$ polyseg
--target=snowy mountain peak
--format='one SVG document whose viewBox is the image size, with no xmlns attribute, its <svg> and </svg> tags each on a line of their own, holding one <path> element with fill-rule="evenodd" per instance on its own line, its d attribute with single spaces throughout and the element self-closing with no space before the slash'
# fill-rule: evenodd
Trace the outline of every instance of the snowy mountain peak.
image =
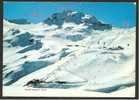
<svg viewBox="0 0 139 100">
<path fill-rule="evenodd" d="M 81 12 L 79 12 L 71 10 L 64 10 L 63 12 L 55 13 L 53 14 L 45 20 L 44 21 L 45 24 L 52 25 L 56 25 L 60 27 L 58 28 L 61 28 L 64 22 L 70 23 L 74 23 L 78 25 L 81 24 L 85 24 L 83 25 L 89 26 L 87 27 L 91 29 L 100 30 L 111 29 L 112 27 L 113 26 L 109 24 L 105 24 L 101 22 L 98 20 L 97 19 L 95 16 L 88 15 Z"/>
</svg>

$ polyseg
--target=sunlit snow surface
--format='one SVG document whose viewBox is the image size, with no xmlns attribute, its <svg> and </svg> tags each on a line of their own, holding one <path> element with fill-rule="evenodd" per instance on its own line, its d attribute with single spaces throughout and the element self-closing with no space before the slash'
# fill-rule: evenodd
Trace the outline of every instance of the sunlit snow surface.
<svg viewBox="0 0 139 100">
<path fill-rule="evenodd" d="M 37 24 L 19 25 L 12 23 L 10 23 L 4 19 L 3 49 L 4 53 L 3 54 L 3 86 L 13 86 L 17 87 L 20 86 L 39 88 L 60 88 L 65 89 L 74 88 L 89 91 L 105 92 L 107 93 L 135 85 L 135 28 L 117 28 L 113 27 L 112 30 L 103 30 L 105 31 L 92 30 L 88 32 L 85 25 L 81 24 L 79 25 L 72 23 L 64 23 L 61 29 L 54 25 L 50 26 L 46 24 L 41 23 Z M 40 82 L 31 83 L 32 79 L 41 80 Z M 86 16 L 87 18 L 90 16 Z"/>
</svg>

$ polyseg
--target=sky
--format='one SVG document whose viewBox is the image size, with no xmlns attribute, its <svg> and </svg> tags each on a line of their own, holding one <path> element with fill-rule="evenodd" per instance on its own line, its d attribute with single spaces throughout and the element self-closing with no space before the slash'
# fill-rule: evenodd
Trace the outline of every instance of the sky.
<svg viewBox="0 0 139 100">
<path fill-rule="evenodd" d="M 33 23 L 38 23 L 43 21 L 48 17 L 52 15 L 52 14 L 56 12 L 60 12 L 68 9 L 82 12 L 86 14 L 89 14 L 93 16 L 96 16 L 97 19 L 106 23 L 112 24 L 113 26 L 118 27 L 134 27 L 136 24 L 136 7 L 135 3 L 130 2 L 128 3 L 120 2 L 116 3 L 116 2 L 111 3 L 101 2 L 63 2 L 4 2 L 4 18 L 7 19 L 20 19 L 24 18 L 27 19 Z"/>
</svg>

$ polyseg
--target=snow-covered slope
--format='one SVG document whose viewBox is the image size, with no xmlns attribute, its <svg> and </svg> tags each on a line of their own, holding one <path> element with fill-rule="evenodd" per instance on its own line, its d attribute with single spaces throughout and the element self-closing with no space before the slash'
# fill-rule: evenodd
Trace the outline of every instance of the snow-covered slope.
<svg viewBox="0 0 139 100">
<path fill-rule="evenodd" d="M 112 25 L 102 23 L 92 16 L 83 14 L 79 12 L 67 11 L 68 12 L 64 12 L 55 14 L 51 17 L 44 21 L 46 23 L 31 24 L 27 24 L 23 25 L 19 24 L 11 23 L 5 20 L 4 21 L 4 27 L 3 48 L 4 52 L 3 59 L 3 85 L 8 86 L 27 86 L 47 88 L 73 88 L 92 91 L 107 92 L 116 91 L 114 90 L 120 89 L 131 86 L 135 84 L 135 28 L 123 28 L 109 27 Z M 57 23 L 60 18 L 61 22 Z M 86 18 L 90 21 L 85 21 Z M 61 16 L 66 16 L 62 18 Z"/>
</svg>

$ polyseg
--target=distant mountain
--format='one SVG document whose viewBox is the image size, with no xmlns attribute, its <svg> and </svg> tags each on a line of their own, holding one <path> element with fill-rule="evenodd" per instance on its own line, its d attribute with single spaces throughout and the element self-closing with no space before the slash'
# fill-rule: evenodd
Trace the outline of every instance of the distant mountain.
<svg viewBox="0 0 139 100">
<path fill-rule="evenodd" d="M 58 13 L 54 13 L 52 16 L 48 17 L 45 21 L 44 19 L 44 23 L 48 24 L 49 25 L 55 25 L 53 24 L 60 26 L 58 27 L 62 27 L 63 23 L 66 22 L 71 22 L 77 24 L 83 24 L 87 26 L 92 29 L 99 30 L 112 29 L 112 25 L 103 23 L 97 20 L 95 16 L 88 15 L 81 12 L 78 12 L 70 10 L 65 10 L 65 11 Z"/>
<path fill-rule="evenodd" d="M 12 23 L 19 24 L 31 24 L 31 22 L 30 22 L 26 19 L 11 19 L 9 20 L 10 19 L 6 20 Z"/>
</svg>

